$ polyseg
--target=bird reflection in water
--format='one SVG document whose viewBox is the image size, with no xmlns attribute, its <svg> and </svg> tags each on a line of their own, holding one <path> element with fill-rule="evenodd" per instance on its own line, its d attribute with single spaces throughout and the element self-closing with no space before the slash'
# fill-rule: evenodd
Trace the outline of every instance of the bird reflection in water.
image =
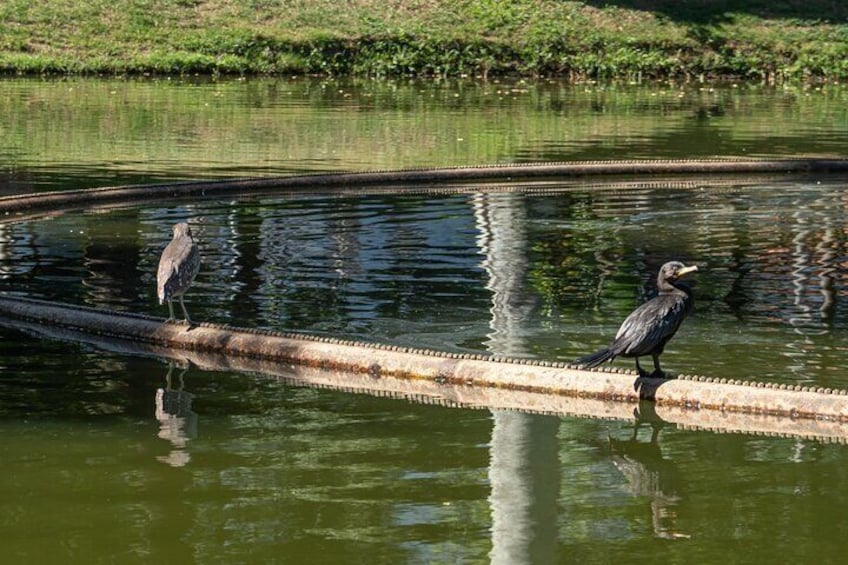
<svg viewBox="0 0 848 565">
<path fill-rule="evenodd" d="M 677 528 L 677 506 L 681 499 L 674 484 L 677 474 L 677 470 L 671 461 L 663 457 L 658 440 L 659 434 L 665 423 L 656 416 L 650 403 L 643 402 L 640 407 L 631 437 L 623 441 L 609 436 L 609 448 L 613 464 L 624 476 L 628 483 L 629 490 L 634 497 L 650 497 L 651 520 L 654 534 L 657 538 L 668 539 L 688 539 L 690 535 L 680 532 Z M 651 439 L 647 442 L 638 440 L 639 428 L 647 422 L 651 428 Z"/>
<path fill-rule="evenodd" d="M 170 362 L 166 378 L 166 387 L 157 389 L 155 397 L 155 416 L 160 425 L 158 437 L 169 441 L 174 449 L 166 456 L 158 456 L 157 460 L 175 467 L 185 466 L 190 460 L 190 455 L 186 448 L 189 441 L 197 436 L 197 414 L 191 410 L 192 399 L 194 395 L 184 390 L 184 375 L 188 368 L 183 369 L 178 378 L 178 386 L 175 390 L 172 385 L 172 375 L 174 368 L 174 363 Z"/>
</svg>

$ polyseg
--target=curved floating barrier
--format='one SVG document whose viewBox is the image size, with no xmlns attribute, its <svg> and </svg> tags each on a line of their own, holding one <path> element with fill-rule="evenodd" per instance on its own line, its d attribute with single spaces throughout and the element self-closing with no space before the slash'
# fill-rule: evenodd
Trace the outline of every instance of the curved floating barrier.
<svg viewBox="0 0 848 565">
<path fill-rule="evenodd" d="M 696 427 L 715 427 L 717 421 L 731 419 L 738 415 L 766 416 L 791 421 L 825 421 L 841 426 L 848 421 L 848 391 L 797 387 L 758 382 L 746 382 L 690 376 L 667 379 L 640 378 L 634 372 L 608 368 L 587 370 L 565 363 L 450 353 L 235 327 L 204 323 L 192 327 L 160 318 L 0 295 L 0 316 L 38 326 L 64 329 L 109 338 L 115 338 L 179 352 L 222 356 L 232 369 L 252 363 L 261 365 L 266 373 L 275 365 L 285 368 L 294 365 L 345 372 L 362 376 L 375 390 L 387 378 L 453 386 L 455 391 L 489 389 L 533 393 L 538 404 L 545 397 L 587 399 L 624 406 L 632 413 L 635 404 L 642 400 L 654 401 L 659 415 L 666 413 L 670 421 L 679 420 L 682 413 L 712 413 L 720 418 L 690 418 Z M 620 414 L 619 407 L 604 407 L 600 413 Z M 458 403 L 477 403 L 456 397 Z"/>
<path fill-rule="evenodd" d="M 324 191 L 360 193 L 364 187 L 402 193 L 405 186 L 416 186 L 415 190 L 421 191 L 421 185 L 453 183 L 553 179 L 613 176 L 643 177 L 661 175 L 711 175 L 831 173 L 848 173 L 848 159 L 700 159 L 696 160 L 640 160 L 518 164 L 464 167 L 432 168 L 363 172 L 321 173 L 275 177 L 209 181 L 191 181 L 163 184 L 137 185 L 39 193 L 0 198 L 0 211 L 6 214 L 112 204 L 131 201 L 158 200 L 165 198 L 236 196 L 241 194 L 317 192 Z"/>
</svg>

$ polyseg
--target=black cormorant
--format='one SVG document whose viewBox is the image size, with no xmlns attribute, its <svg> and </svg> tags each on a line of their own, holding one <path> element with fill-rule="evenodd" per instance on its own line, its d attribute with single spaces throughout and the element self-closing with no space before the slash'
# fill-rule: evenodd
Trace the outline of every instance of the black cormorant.
<svg viewBox="0 0 848 565">
<path fill-rule="evenodd" d="M 659 356 L 663 352 L 665 344 L 673 337 L 683 320 L 693 308 L 694 303 L 691 289 L 679 280 L 685 274 L 699 270 L 697 266 L 687 266 L 677 261 L 672 261 L 662 265 L 657 278 L 658 295 L 643 304 L 635 310 L 625 319 L 609 347 L 600 350 L 590 355 L 575 360 L 576 364 L 586 367 L 593 367 L 619 356 L 635 358 L 637 370 L 642 377 L 649 375 L 639 366 L 639 356 L 652 355 L 655 370 L 650 376 L 663 377 L 664 375 L 660 367 Z"/>
</svg>

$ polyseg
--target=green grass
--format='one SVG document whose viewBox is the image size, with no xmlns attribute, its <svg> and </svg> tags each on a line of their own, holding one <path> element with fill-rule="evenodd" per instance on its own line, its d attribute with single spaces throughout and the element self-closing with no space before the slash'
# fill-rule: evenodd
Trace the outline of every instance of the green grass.
<svg viewBox="0 0 848 565">
<path fill-rule="evenodd" d="M 351 0 L 347 3 L 325 0 L 43 0 L 4 0 L 0 6 L 0 73 L 187 74 L 305 74 L 384 76 L 444 76 L 514 74 L 529 76 L 563 76 L 579 79 L 686 79 L 721 76 L 767 81 L 848 78 L 848 5 L 838 0 L 620 0 L 596 1 L 532 0 Z"/>
</svg>

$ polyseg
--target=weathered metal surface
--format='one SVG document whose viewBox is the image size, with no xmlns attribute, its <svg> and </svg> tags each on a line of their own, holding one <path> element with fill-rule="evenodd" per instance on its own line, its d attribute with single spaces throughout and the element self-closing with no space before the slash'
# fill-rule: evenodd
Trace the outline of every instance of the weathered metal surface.
<svg viewBox="0 0 848 565">
<path fill-rule="evenodd" d="M 275 378 L 299 386 L 307 386 L 450 407 L 518 411 L 532 413 L 610 420 L 633 421 L 637 418 L 661 421 L 686 429 L 707 430 L 719 433 L 736 433 L 803 438 L 832 443 L 848 443 L 848 425 L 838 419 L 800 418 L 763 414 L 704 409 L 679 405 L 610 400 L 480 385 L 451 384 L 434 379 L 379 376 L 366 372 L 354 372 L 241 356 L 231 356 L 211 351 L 189 350 L 100 335 L 88 332 L 0 316 L 1 324 L 53 339 L 90 343 L 102 349 L 130 355 L 153 356 L 174 361 L 180 365 L 191 365 L 201 370 L 230 371 Z M 629 375 L 631 382 L 635 382 L 635 375 Z"/>
<path fill-rule="evenodd" d="M 828 419 L 796 418 L 758 413 L 731 412 L 689 408 L 673 405 L 663 404 L 655 406 L 655 415 L 662 421 L 673 424 L 683 429 L 708 431 L 718 433 L 740 433 L 754 435 L 785 437 L 801 437 L 831 443 L 848 443 L 848 425 L 843 421 Z"/>
<path fill-rule="evenodd" d="M 201 324 L 191 327 L 158 318 L 0 295 L 0 315 L 16 320 L 138 342 L 169 349 L 220 355 L 237 360 L 251 360 L 284 366 L 294 365 L 342 371 L 362 375 L 375 382 L 385 378 L 419 381 L 470 389 L 485 388 L 621 403 L 632 406 L 641 400 L 653 400 L 660 410 L 669 407 L 684 408 L 693 412 L 749 415 L 848 423 L 848 394 L 843 390 L 792 387 L 759 382 L 729 382 L 725 379 L 685 376 L 667 380 L 639 378 L 634 372 L 611 368 L 585 370 L 563 363 L 442 352 L 210 324 Z"/>
</svg>

